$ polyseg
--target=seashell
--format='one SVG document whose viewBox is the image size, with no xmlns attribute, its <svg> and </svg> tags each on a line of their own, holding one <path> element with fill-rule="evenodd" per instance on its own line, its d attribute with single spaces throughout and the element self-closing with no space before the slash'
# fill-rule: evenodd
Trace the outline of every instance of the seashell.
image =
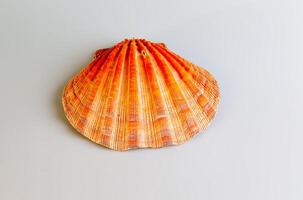
<svg viewBox="0 0 303 200">
<path fill-rule="evenodd" d="M 102 49 L 95 52 L 93 61 L 70 80 L 65 87 L 62 99 L 65 115 L 73 127 L 84 136 L 96 143 L 112 149 L 121 151 L 138 148 L 158 148 L 171 145 L 182 144 L 206 128 L 214 117 L 219 100 L 219 90 L 217 82 L 208 71 L 195 65 L 169 50 L 163 43 L 155 43 L 142 39 L 126 39 L 110 48 Z"/>
</svg>

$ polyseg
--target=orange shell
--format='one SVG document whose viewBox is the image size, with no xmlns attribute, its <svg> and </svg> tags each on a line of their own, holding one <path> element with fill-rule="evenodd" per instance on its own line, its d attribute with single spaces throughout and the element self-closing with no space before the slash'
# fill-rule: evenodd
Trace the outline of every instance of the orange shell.
<svg viewBox="0 0 303 200">
<path fill-rule="evenodd" d="M 171 145 L 181 144 L 206 128 L 214 116 L 219 100 L 219 90 L 217 82 L 211 74 L 204 69 L 193 64 L 172 52 L 162 43 L 155 43 L 142 39 L 126 39 L 111 48 L 103 49 L 96 51 L 93 61 L 89 64 L 78 74 L 68 82 L 64 89 L 62 100 L 65 114 L 72 126 L 85 136 L 94 142 L 109 148 L 120 151 L 137 148 L 158 148 Z"/>
</svg>

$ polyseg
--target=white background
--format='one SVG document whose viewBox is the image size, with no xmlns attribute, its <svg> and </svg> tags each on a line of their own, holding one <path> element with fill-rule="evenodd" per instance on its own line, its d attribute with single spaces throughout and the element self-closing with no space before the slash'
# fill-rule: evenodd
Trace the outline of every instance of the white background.
<svg viewBox="0 0 303 200">
<path fill-rule="evenodd" d="M 64 0 L 0 0 L 0 177 L 0 200 L 11 200 L 126 199 L 153 199 L 258 200 L 303 200 L 303 129 L 302 125 L 303 101 L 303 4 L 301 0 L 196 0 L 170 1 L 158 0 L 148 1 L 138 0 L 118 1 L 90 0 L 84 1 Z M 214 74 L 220 84 L 221 98 L 218 114 L 210 127 L 204 132 L 183 145 L 155 150 L 151 149 L 116 152 L 94 144 L 78 134 L 69 124 L 64 116 L 60 100 L 63 87 L 68 79 L 90 61 L 91 55 L 96 49 L 108 47 L 124 39 L 138 36 L 156 42 L 163 42 L 172 50 L 189 60 L 207 69 Z"/>
</svg>

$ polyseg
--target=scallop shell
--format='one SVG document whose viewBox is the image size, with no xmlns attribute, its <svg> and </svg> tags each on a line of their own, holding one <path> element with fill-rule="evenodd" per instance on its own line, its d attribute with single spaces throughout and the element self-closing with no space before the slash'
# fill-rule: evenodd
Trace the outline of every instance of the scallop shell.
<svg viewBox="0 0 303 200">
<path fill-rule="evenodd" d="M 96 143 L 112 149 L 122 151 L 137 148 L 156 148 L 183 143 L 206 128 L 214 117 L 219 100 L 219 90 L 217 82 L 209 72 L 195 65 L 172 52 L 162 43 L 155 43 L 142 39 L 126 39 L 111 48 L 96 50 L 94 60 L 68 82 L 64 89 L 62 100 L 65 114 L 71 125 L 83 135 Z"/>
</svg>

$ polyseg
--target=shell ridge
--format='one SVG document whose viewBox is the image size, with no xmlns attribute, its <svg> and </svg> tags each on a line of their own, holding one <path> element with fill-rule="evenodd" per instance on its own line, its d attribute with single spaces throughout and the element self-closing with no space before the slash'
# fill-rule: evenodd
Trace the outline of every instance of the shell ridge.
<svg viewBox="0 0 303 200">
<path fill-rule="evenodd" d="M 194 64 L 193 64 L 180 56 L 170 51 L 171 54 L 175 54 L 173 55 L 177 57 L 175 58 L 181 61 L 179 62 L 185 62 L 189 63 L 192 67 L 196 69 L 198 73 L 198 77 L 196 77 L 201 79 L 199 81 L 199 79 L 195 82 L 198 87 L 202 85 L 202 87 L 204 87 L 205 92 L 204 90 L 203 94 L 198 97 L 197 100 L 202 102 L 203 105 L 204 103 L 205 102 L 209 102 L 202 108 L 207 111 L 205 112 L 209 114 L 208 110 L 214 113 L 210 115 L 210 120 L 212 119 L 214 115 L 213 115 L 216 110 L 217 106 L 219 102 L 219 96 L 220 94 L 218 84 L 216 80 L 212 74 L 209 71 Z M 203 80 L 207 79 L 206 80 L 206 81 Z"/>
<path fill-rule="evenodd" d="M 177 115 L 172 111 L 175 109 L 171 109 L 174 105 L 170 95 L 169 89 L 167 86 L 166 82 L 167 78 L 163 72 L 158 62 L 150 49 L 150 45 L 152 45 L 152 43 L 147 43 L 146 45 L 150 54 L 150 56 L 153 61 L 155 67 L 154 67 L 158 74 L 157 78 L 159 87 L 160 90 L 162 95 L 162 99 L 164 103 L 165 110 L 165 114 L 156 117 L 159 118 L 163 118 L 167 119 L 169 126 L 168 124 L 167 128 L 161 129 L 161 134 L 164 141 L 164 145 L 166 146 L 176 142 L 178 139 L 177 140 L 177 135 L 178 131 L 176 131 L 174 127 L 180 127 L 179 120 L 180 119 L 176 118 L 175 119 L 177 119 L 177 123 L 171 116 L 171 115 L 175 115 L 175 118 Z"/>
<path fill-rule="evenodd" d="M 158 135 L 160 136 L 162 140 L 161 144 L 158 145 L 162 146 L 166 146 L 170 144 L 171 142 L 176 140 L 175 130 L 173 128 L 173 123 L 171 117 L 170 119 L 169 104 L 170 103 L 166 97 L 166 89 L 163 84 L 164 80 L 164 78 L 161 73 L 161 70 L 156 61 L 153 54 L 150 50 L 149 47 L 150 43 L 145 41 L 143 43 L 146 47 L 146 51 L 148 51 L 148 53 L 149 57 L 145 59 L 149 59 L 152 64 L 153 68 L 155 74 L 156 84 L 160 93 L 159 98 L 160 102 L 158 102 L 159 105 L 161 101 L 161 109 L 160 116 L 158 112 L 154 119 L 153 123 L 156 123 L 158 131 Z M 159 120 L 159 125 L 157 123 Z M 160 123 L 162 120 L 164 122 Z"/>
<path fill-rule="evenodd" d="M 87 80 L 83 80 L 85 79 L 92 80 L 89 77 L 93 75 L 94 71 L 95 72 L 99 65 L 102 65 L 105 61 L 106 56 L 108 55 L 110 51 L 108 49 L 107 51 L 103 51 L 100 56 L 92 61 L 88 66 L 83 69 L 83 71 L 80 71 L 77 76 L 73 79 L 76 84 L 81 83 L 82 81 L 86 81 L 84 83 L 87 83 Z M 81 84 L 84 85 L 83 83 Z"/>
<path fill-rule="evenodd" d="M 196 122 L 196 117 L 193 117 L 195 112 L 192 109 L 190 105 L 186 96 L 178 83 L 178 80 L 171 69 L 169 68 L 172 66 L 165 62 L 165 58 L 151 45 L 149 45 L 150 49 L 152 50 L 157 62 L 159 66 L 164 66 L 162 67 L 158 67 L 162 70 L 162 74 L 166 74 L 166 77 L 172 77 L 172 81 L 174 81 L 176 88 L 172 88 L 174 89 L 174 94 L 171 93 L 172 89 L 170 87 L 168 90 L 171 98 L 174 99 L 175 108 L 177 108 L 180 106 L 183 111 L 181 112 L 177 115 L 179 120 L 180 122 L 181 120 L 181 126 L 184 130 L 184 126 L 196 126 L 194 125 L 199 126 L 199 122 Z M 175 97 L 178 90 L 180 97 L 184 103 L 180 104 L 176 101 L 177 99 Z M 189 119 L 191 119 L 191 124 L 188 123 Z M 167 85 L 169 85 L 168 82 Z M 186 120 L 183 119 L 188 119 Z"/>
<path fill-rule="evenodd" d="M 180 84 L 183 85 L 184 91 L 185 92 L 189 92 L 189 95 L 193 98 L 194 102 L 198 105 L 200 109 L 197 110 L 203 110 L 203 108 L 196 100 L 195 102 L 195 97 L 194 97 L 197 93 L 202 95 L 206 98 L 208 99 L 207 95 L 206 97 L 205 94 L 204 89 L 202 90 L 198 84 L 194 81 L 190 81 L 186 79 L 181 79 L 181 80 Z M 208 118 L 204 112 L 202 112 L 202 115 L 205 120 L 202 119 L 202 121 L 208 120 Z M 173 68 L 173 64 L 171 60 L 167 60 L 170 66 Z M 193 83 L 195 87 L 193 88 L 189 88 L 190 82 L 192 82 Z M 179 67 L 179 68 L 183 67 L 178 63 L 176 63 Z M 206 121 L 203 126 L 204 127 L 208 122 Z M 186 85 L 187 87 L 184 86 Z"/>
<path fill-rule="evenodd" d="M 112 105 L 113 107 L 112 114 L 113 112 L 112 125 L 112 133 L 110 136 L 111 140 L 110 138 L 111 143 L 109 145 L 113 147 L 114 148 L 120 148 L 119 144 L 114 144 L 114 141 L 117 141 L 117 133 L 119 132 L 119 128 L 118 124 L 121 122 L 119 121 L 120 117 L 121 107 L 120 109 L 121 101 L 121 93 L 122 91 L 121 90 L 124 78 L 124 69 L 125 61 L 128 50 L 128 44 L 125 44 L 121 53 L 122 54 L 120 58 L 119 59 L 119 63 L 117 63 L 117 65 L 118 71 L 115 73 L 115 77 L 118 83 L 116 84 L 115 89 L 115 93 L 110 94 L 112 95 L 114 100 Z"/>
<path fill-rule="evenodd" d="M 85 76 L 88 80 L 93 81 L 94 81 L 94 80 L 102 66 L 108 61 L 109 56 L 113 53 L 114 53 L 114 49 L 107 49 L 103 51 L 102 50 L 102 55 L 101 55 L 98 57 L 94 59 L 99 61 L 92 70 L 90 70 L 88 75 L 86 76 Z"/>
<path fill-rule="evenodd" d="M 90 105 L 86 105 L 82 99 L 88 91 L 89 88 L 90 90 L 89 83 L 90 85 L 90 81 L 86 78 L 84 76 L 84 80 L 82 80 L 82 84 L 80 80 L 77 82 L 75 82 L 75 79 L 71 79 L 73 80 L 72 85 L 74 92 L 75 95 L 81 102 L 85 107 L 87 107 Z"/>
<path fill-rule="evenodd" d="M 138 121 L 137 140 L 137 147 L 144 147 L 147 145 L 147 141 L 146 134 L 144 134 L 143 130 L 144 124 L 143 120 L 144 120 L 143 100 L 144 92 L 141 91 L 143 91 L 142 84 L 142 77 L 140 77 L 141 73 L 141 66 L 138 59 L 138 50 L 137 45 L 135 41 L 132 42 L 132 43 L 134 50 L 134 65 L 136 66 L 137 88 L 137 100 L 138 104 L 137 109 L 138 117 Z"/>
<path fill-rule="evenodd" d="M 158 146 L 157 142 L 155 145 L 154 142 L 160 141 L 156 139 L 159 137 L 155 134 L 156 132 L 153 122 L 154 122 L 155 109 L 156 109 L 155 101 L 155 97 L 153 92 L 155 91 L 153 87 L 152 80 L 151 81 L 152 77 L 150 76 L 154 75 L 154 73 L 151 67 L 147 57 L 142 55 L 141 57 L 142 57 L 143 64 L 145 71 L 145 75 L 147 80 L 148 88 L 150 98 L 149 99 L 149 110 L 150 114 L 148 123 L 151 124 L 150 129 L 151 127 L 150 134 L 149 146 Z M 142 42 L 138 40 L 138 44 L 141 50 L 146 50 L 146 48 Z"/>
<path fill-rule="evenodd" d="M 161 73 L 159 73 L 159 75 L 161 78 L 163 82 L 161 85 L 160 83 L 158 84 L 165 88 L 161 90 L 163 91 L 167 91 L 169 92 L 164 92 L 162 93 L 166 93 L 166 98 L 163 97 L 164 100 L 166 105 L 166 109 L 168 112 L 169 120 L 171 124 L 171 130 L 172 131 L 174 135 L 174 139 L 172 138 L 171 137 L 171 142 L 175 142 L 184 139 L 180 133 L 182 132 L 182 123 L 180 119 L 176 110 L 174 109 L 173 109 L 175 105 L 175 101 L 173 100 L 173 96 L 171 93 L 167 83 L 167 79 L 169 75 L 161 75 Z M 155 68 L 158 68 L 163 74 L 163 67 L 160 67 L 161 65 L 157 59 L 154 57 L 157 56 L 152 54 L 154 53 L 150 53 L 151 56 L 157 64 Z M 169 116 L 173 115 L 175 116 L 175 120 L 174 120 Z M 150 46 L 153 44 L 148 44 L 149 49 L 150 51 Z M 164 85 L 163 83 L 165 83 L 165 87 Z M 175 92 L 174 97 L 176 94 Z M 174 128 L 172 128 L 172 127 L 176 127 Z"/>
<path fill-rule="evenodd" d="M 128 96 L 128 100 L 129 104 L 128 111 L 128 132 L 129 130 L 128 139 L 128 148 L 136 148 L 138 145 L 138 137 L 140 130 L 141 126 L 141 122 L 139 118 L 140 116 L 138 112 L 140 108 L 140 102 L 138 94 L 139 88 L 139 84 L 138 67 L 136 58 L 137 54 L 137 50 L 135 44 L 135 40 L 131 40 L 129 48 L 129 72 L 132 76 L 131 75 L 129 81 Z"/>
<path fill-rule="evenodd" d="M 152 117 L 153 117 L 150 112 L 146 112 L 151 110 L 152 106 L 151 99 L 152 99 L 149 85 L 149 82 L 145 66 L 144 57 L 139 53 L 140 51 L 140 43 L 139 45 L 137 41 L 136 43 L 137 53 L 137 59 L 139 71 L 141 75 L 140 76 L 141 85 L 140 83 L 141 89 L 140 101 L 142 106 L 141 108 L 142 116 L 143 120 L 142 121 L 144 129 L 145 137 L 145 141 L 144 146 L 146 147 L 153 146 L 151 137 L 152 137 L 153 127 L 151 123 L 152 121 Z"/>
<path fill-rule="evenodd" d="M 194 97 L 196 104 L 200 106 L 203 111 L 204 115 L 207 120 L 208 121 L 204 120 L 203 130 L 208 127 L 208 126 L 214 117 L 214 114 L 217 108 L 218 103 L 219 99 L 219 90 L 217 82 L 214 78 L 213 75 L 203 68 L 200 67 L 186 60 L 175 54 L 178 57 L 177 59 L 181 60 L 180 62 L 185 64 L 188 63 L 191 68 L 195 68 L 193 69 L 198 73 L 197 77 L 193 77 L 195 81 L 192 82 L 196 85 L 197 89 L 198 88 L 202 87 L 204 89 L 195 93 L 191 91 Z M 172 54 L 174 54 L 174 53 L 168 50 Z M 207 102 L 207 104 L 204 103 Z"/>
<path fill-rule="evenodd" d="M 107 69 L 108 67 L 113 65 L 113 60 L 115 60 L 119 54 L 122 48 L 122 45 L 120 44 L 118 45 L 117 45 L 112 48 L 111 49 L 109 54 L 107 55 L 106 60 L 101 66 L 100 64 L 98 70 L 97 68 L 97 73 L 93 76 L 91 80 L 95 83 L 96 83 L 97 85 L 98 81 L 104 72 L 103 73 L 104 68 Z"/>
<path fill-rule="evenodd" d="M 100 125 L 102 128 L 102 123 L 101 125 L 100 120 L 102 120 L 103 113 L 103 109 L 105 105 L 106 104 L 102 101 L 103 97 L 102 99 L 104 93 L 107 92 L 107 88 L 109 87 L 109 84 L 105 85 L 108 87 L 100 87 L 98 86 L 100 85 L 95 83 L 93 87 L 94 88 L 94 92 L 92 92 L 91 100 L 90 104 L 91 108 L 87 114 L 86 118 L 91 120 L 87 122 L 84 128 L 84 133 L 87 134 L 90 132 L 94 134 L 87 136 L 99 141 L 97 140 L 102 139 L 103 134 L 99 139 L 97 135 L 96 134 L 99 129 Z M 97 82 L 98 81 L 108 83 L 112 75 L 113 71 L 114 70 L 106 70 L 107 74 L 99 79 L 95 81 Z M 115 65 L 115 63 L 111 63 L 111 65 L 106 65 L 106 69 L 112 67 L 110 66 Z M 118 56 L 121 49 L 120 47 L 115 55 L 116 58 Z M 102 111 L 98 114 L 97 111 Z M 104 130 L 102 131 L 106 131 L 108 130 Z"/>
<path fill-rule="evenodd" d="M 75 95 L 78 100 L 79 98 L 79 100 L 84 107 L 89 108 L 90 104 L 86 105 L 84 102 L 86 101 L 82 99 L 83 95 L 84 97 L 86 93 L 90 91 L 87 90 L 91 89 L 93 89 L 89 86 L 93 84 L 92 80 L 91 83 L 90 81 L 89 83 L 87 79 L 86 79 L 84 83 L 79 85 L 78 87 L 78 83 L 72 83 L 72 87 Z M 79 93 L 81 94 L 82 91 L 83 94 L 82 95 L 79 95 Z M 105 59 L 104 61 L 105 63 L 107 59 Z M 95 85 L 98 87 L 98 86 L 96 83 Z M 74 81 L 74 79 L 72 79 L 73 81 Z"/>
<path fill-rule="evenodd" d="M 116 71 L 118 67 L 119 61 L 121 59 L 122 53 L 125 48 L 125 45 L 117 47 L 119 48 L 119 49 L 113 58 L 114 62 L 111 62 L 111 65 L 108 65 L 109 70 L 105 80 L 106 87 L 102 88 L 98 97 L 102 100 L 101 101 L 97 101 L 95 102 L 100 102 L 95 112 L 94 113 L 96 121 L 96 130 L 98 130 L 100 134 L 100 142 L 109 145 L 107 142 L 108 142 L 113 130 L 110 126 L 111 123 L 113 119 L 111 118 L 113 117 L 111 113 L 112 105 L 110 100 L 113 99 L 110 95 L 113 85 L 113 81 L 116 74 Z"/>
<path fill-rule="evenodd" d="M 122 106 L 122 113 L 123 119 L 122 117 L 123 126 L 122 126 L 120 134 L 118 135 L 120 139 L 120 141 L 122 141 L 120 148 L 126 150 L 128 146 L 125 141 L 128 136 L 128 131 L 127 133 L 128 127 L 127 119 L 128 115 L 128 110 L 127 108 L 129 104 L 129 88 L 130 70 L 130 66 L 129 64 L 130 60 L 129 58 L 130 50 L 128 47 L 127 51 L 127 55 L 129 55 L 125 57 L 124 73 L 125 79 L 124 90 L 124 94 L 123 96 L 124 98 Z"/>
<path fill-rule="evenodd" d="M 199 75 L 203 75 L 203 78 L 205 78 L 209 81 L 211 81 L 215 80 L 212 74 L 207 70 L 201 67 L 196 65 L 184 58 L 175 53 L 170 50 L 166 48 L 164 48 L 160 46 L 158 47 L 157 45 L 157 48 L 161 50 L 161 52 L 165 53 L 167 55 L 172 59 L 178 63 L 182 66 L 190 65 L 192 69 L 191 71 L 190 71 L 193 78 L 195 81 L 195 73 L 198 73 Z"/>
<path fill-rule="evenodd" d="M 203 90 L 202 92 L 201 90 L 201 86 L 194 78 L 193 81 L 195 87 L 191 89 L 192 94 L 194 95 L 199 92 L 197 91 L 196 93 L 195 90 L 199 90 L 206 99 L 207 97 L 207 101 L 211 99 L 208 98 L 212 95 L 207 91 Z M 170 58 L 167 60 L 173 68 L 174 65 L 173 62 L 174 64 L 175 57 L 171 57 L 171 55 L 167 55 L 167 53 L 165 52 L 162 53 L 165 54 L 169 57 L 166 58 Z M 217 85 L 216 82 L 209 81 L 209 80 L 206 75 L 202 76 L 205 77 L 208 81 L 209 82 L 214 83 L 211 85 L 215 88 L 212 89 L 215 91 L 217 91 L 216 86 Z M 184 62 L 182 66 L 180 63 L 181 62 L 177 63 L 176 64 L 181 71 L 184 64 L 185 65 L 187 64 L 185 63 Z M 182 78 L 182 81 L 185 82 L 186 85 L 191 85 L 187 83 L 189 83 L 189 80 Z M 190 66 L 192 66 L 191 63 L 190 64 L 189 62 Z M 178 71 L 177 68 L 176 71 Z M 203 85 L 204 87 L 206 86 L 204 85 Z M 205 71 L 207 71 L 206 69 Z M 179 73 L 180 75 L 180 72 Z M 182 72 L 181 73 L 182 75 Z"/>
</svg>

